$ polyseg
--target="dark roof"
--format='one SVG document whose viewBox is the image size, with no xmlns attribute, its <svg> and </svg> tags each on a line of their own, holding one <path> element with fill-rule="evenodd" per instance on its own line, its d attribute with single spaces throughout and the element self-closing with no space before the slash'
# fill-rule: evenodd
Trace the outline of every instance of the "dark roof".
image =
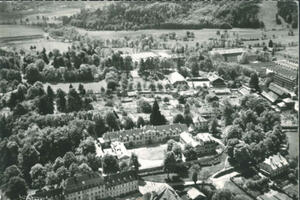
<svg viewBox="0 0 300 200">
<path fill-rule="evenodd" d="M 184 131 L 188 129 L 186 125 L 184 124 L 170 124 L 170 125 L 152 126 L 145 126 L 141 128 L 137 128 L 128 130 L 123 130 L 119 131 L 111 132 L 104 133 L 103 138 L 105 141 L 110 140 L 118 138 L 123 137 L 134 135 L 138 135 L 149 130 L 153 130 L 157 131 L 161 133 L 165 131 L 169 131 L 177 129 L 180 131 Z"/>
<path fill-rule="evenodd" d="M 96 186 L 104 184 L 104 180 L 102 176 L 101 176 L 97 173 L 92 173 L 94 174 L 80 176 L 78 177 L 72 177 L 67 179 L 65 187 L 65 192 L 66 194 L 75 192 L 83 190 L 90 188 L 96 187 Z"/>
<path fill-rule="evenodd" d="M 131 182 L 135 180 L 138 180 L 138 176 L 136 172 L 134 171 L 127 171 L 116 174 L 108 175 L 105 177 L 104 178 L 105 185 L 109 187 L 125 183 Z"/>
<path fill-rule="evenodd" d="M 56 189 L 42 190 L 36 191 L 34 195 L 32 195 L 33 197 L 42 198 L 48 198 L 50 197 L 62 195 L 63 189 L 61 188 L 54 188 Z"/>
<path fill-rule="evenodd" d="M 273 91 L 275 93 L 280 96 L 287 95 L 285 96 L 289 96 L 289 92 L 285 89 L 278 85 L 274 83 L 271 83 L 269 86 L 269 90 Z"/>
</svg>

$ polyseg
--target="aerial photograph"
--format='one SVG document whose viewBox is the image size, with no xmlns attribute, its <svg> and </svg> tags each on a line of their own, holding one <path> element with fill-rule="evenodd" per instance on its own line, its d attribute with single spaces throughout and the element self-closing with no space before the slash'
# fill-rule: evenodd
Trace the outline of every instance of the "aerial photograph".
<svg viewBox="0 0 300 200">
<path fill-rule="evenodd" d="M 299 200 L 299 132 L 298 128 L 299 96 L 298 91 L 299 55 L 298 0 L 239 0 L 235 1 L 221 0 L 204 1 L 0 1 L 0 200 Z"/>
</svg>

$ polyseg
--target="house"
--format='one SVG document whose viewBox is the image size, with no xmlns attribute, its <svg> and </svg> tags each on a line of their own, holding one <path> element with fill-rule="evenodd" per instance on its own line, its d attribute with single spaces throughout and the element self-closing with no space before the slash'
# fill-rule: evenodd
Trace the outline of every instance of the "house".
<svg viewBox="0 0 300 200">
<path fill-rule="evenodd" d="M 226 88 L 215 88 L 213 91 L 215 94 L 220 96 L 223 95 L 227 95 L 231 93 L 230 89 Z"/>
<path fill-rule="evenodd" d="M 198 117 L 194 117 L 193 122 L 194 122 L 194 126 L 198 129 L 201 130 L 206 131 L 208 130 L 209 122 L 208 120 L 201 116 L 196 116 Z"/>
<path fill-rule="evenodd" d="M 281 102 L 277 104 L 278 108 L 282 111 L 287 109 L 287 107 L 285 103 L 283 102 Z"/>
<path fill-rule="evenodd" d="M 275 83 L 270 83 L 269 87 L 268 89 L 273 92 L 277 94 L 279 97 L 284 98 L 291 97 L 290 92 L 286 89 L 280 86 Z"/>
<path fill-rule="evenodd" d="M 298 71 L 299 65 L 300 64 L 285 60 L 277 60 L 279 61 L 274 61 L 275 63 L 275 65 L 270 65 L 267 69 L 268 72 L 273 74 L 274 83 L 275 83 L 280 86 L 289 90 L 292 91 L 297 84 L 298 78 Z"/>
<path fill-rule="evenodd" d="M 194 88 L 194 89 L 198 87 L 210 87 L 210 82 L 208 78 L 206 77 L 191 77 L 186 80 L 190 88 Z"/>
<path fill-rule="evenodd" d="M 194 200 L 202 200 L 207 199 L 206 195 L 204 194 L 194 187 L 190 188 L 187 192 L 187 195 L 189 199 Z"/>
<path fill-rule="evenodd" d="M 194 136 L 190 133 L 186 132 L 182 132 L 180 135 L 180 142 L 185 145 L 188 144 L 195 148 L 198 155 L 199 156 L 209 155 L 210 154 L 215 153 L 216 148 L 218 145 L 218 144 L 213 138 L 210 134 L 206 133 L 200 133 L 195 136 Z"/>
<path fill-rule="evenodd" d="M 208 53 L 212 54 L 211 55 L 219 54 L 223 56 L 225 61 L 228 62 L 237 62 L 238 60 L 238 56 L 242 55 L 242 54 L 247 51 L 246 50 L 242 48 L 235 48 L 231 49 L 214 49 Z"/>
<path fill-rule="evenodd" d="M 78 177 L 72 177 L 67 179 L 64 191 L 64 196 L 66 200 L 79 200 L 77 199 L 91 200 L 104 199 L 110 197 L 116 197 L 133 192 L 138 191 L 138 177 L 135 171 L 127 171 L 116 174 L 110 175 L 103 177 L 96 173 L 85 175 Z"/>
<path fill-rule="evenodd" d="M 151 192 L 149 196 L 149 200 L 182 200 L 180 196 L 178 195 L 174 189 L 166 184 L 160 187 L 156 190 Z"/>
<path fill-rule="evenodd" d="M 124 130 L 104 133 L 102 141 L 101 146 L 105 147 L 109 147 L 111 142 L 118 141 L 122 142 L 127 147 L 139 145 L 144 145 L 150 143 L 156 143 L 163 142 L 169 139 L 173 139 L 178 140 L 181 132 L 188 130 L 187 126 L 184 124 L 169 124 L 171 125 L 151 126 L 145 126 L 141 128 L 136 128 L 128 130 Z"/>
<path fill-rule="evenodd" d="M 279 96 L 273 92 L 271 91 L 268 92 L 264 91 L 261 93 L 261 96 L 268 100 L 269 101 L 273 104 L 277 103 L 279 100 Z"/>
<path fill-rule="evenodd" d="M 214 87 L 218 88 L 222 88 L 226 87 L 226 85 L 224 81 L 224 79 L 219 76 L 215 74 L 211 74 L 206 77 L 210 80 L 209 81 L 211 86 Z"/>
<path fill-rule="evenodd" d="M 174 72 L 170 74 L 167 77 L 168 81 L 169 79 L 170 84 L 171 84 L 175 87 L 177 87 L 179 85 L 187 85 L 187 83 L 185 79 L 181 74 L 177 72 Z"/>
<path fill-rule="evenodd" d="M 294 101 L 290 98 L 286 98 L 282 100 L 285 104 L 287 107 L 287 108 L 292 109 L 293 109 L 294 105 L 295 105 L 295 101 Z"/>
<path fill-rule="evenodd" d="M 220 114 L 217 109 L 212 107 L 213 106 L 203 106 L 199 108 L 198 111 L 199 115 L 205 118 L 210 118 L 217 117 L 219 114 L 220 116 Z"/>
<path fill-rule="evenodd" d="M 243 86 L 237 91 L 240 93 L 245 96 L 250 94 L 251 93 L 251 89 L 249 87 Z"/>
<path fill-rule="evenodd" d="M 287 171 L 289 164 L 287 160 L 282 156 L 279 154 L 275 154 L 277 155 L 273 155 L 267 158 L 261 163 L 259 164 L 260 170 L 263 174 L 267 176 L 274 177 L 279 175 Z"/>
</svg>

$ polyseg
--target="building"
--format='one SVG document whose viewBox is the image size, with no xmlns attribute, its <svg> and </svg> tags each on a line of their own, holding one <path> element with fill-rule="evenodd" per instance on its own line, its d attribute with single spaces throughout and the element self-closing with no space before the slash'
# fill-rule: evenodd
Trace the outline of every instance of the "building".
<svg viewBox="0 0 300 200">
<path fill-rule="evenodd" d="M 114 155 L 116 156 L 118 160 L 130 159 L 130 155 L 127 150 L 125 146 L 122 142 L 116 141 L 113 142 L 112 141 L 110 145 L 111 147 L 111 152 L 109 152 L 109 154 Z"/>
<path fill-rule="evenodd" d="M 36 191 L 35 194 L 32 195 L 31 194 L 30 199 L 35 200 L 64 200 L 63 193 L 63 189 L 61 188 L 54 188 L 56 189 L 42 190 Z"/>
<path fill-rule="evenodd" d="M 132 62 L 135 63 L 140 63 L 140 62 L 143 58 L 144 62 L 147 58 L 157 58 L 161 57 L 159 55 L 155 53 L 150 51 L 151 52 L 143 52 L 128 54 L 121 54 L 122 59 L 123 58 L 127 58 L 125 57 L 130 56 L 132 58 Z"/>
<path fill-rule="evenodd" d="M 275 61 L 275 65 L 271 65 L 268 67 L 267 68 L 267 73 L 273 73 L 274 83 L 275 83 L 280 86 L 289 90 L 292 91 L 297 84 L 298 78 L 298 72 L 299 64 L 285 60 L 277 60 L 279 61 Z"/>
<path fill-rule="evenodd" d="M 217 95 L 219 96 L 223 95 L 227 95 L 231 93 L 231 90 L 228 88 L 216 88 L 212 91 Z"/>
<path fill-rule="evenodd" d="M 218 54 L 222 55 L 223 56 L 225 61 L 228 62 L 237 62 L 238 60 L 238 56 L 242 55 L 242 54 L 247 51 L 246 50 L 241 48 L 236 48 L 232 49 L 214 49 L 211 51 L 210 52 L 211 55 Z"/>
<path fill-rule="evenodd" d="M 261 96 L 268 100 L 270 103 L 275 104 L 279 102 L 280 100 L 279 101 L 279 96 L 273 92 L 271 91 L 268 92 L 264 91 L 261 93 Z"/>
<path fill-rule="evenodd" d="M 211 118 L 216 117 L 221 114 L 220 113 L 219 111 L 218 113 L 218 109 L 211 106 L 203 106 L 199 108 L 198 111 L 199 115 L 205 118 Z"/>
<path fill-rule="evenodd" d="M 270 84 L 268 89 L 278 95 L 279 97 L 284 98 L 291 97 L 290 92 L 286 89 L 280 86 L 275 83 L 270 83 Z"/>
<path fill-rule="evenodd" d="M 206 133 L 200 133 L 195 136 L 194 137 L 191 133 L 185 132 L 184 132 L 180 134 L 180 142 L 186 145 L 187 144 L 191 145 L 194 149 L 195 148 L 198 155 L 198 156 L 202 156 L 211 154 L 215 153 L 216 148 L 218 145 L 218 144 L 213 138 L 210 134 Z"/>
<path fill-rule="evenodd" d="M 210 82 L 208 78 L 206 77 L 192 77 L 190 78 L 189 79 L 188 77 L 187 82 L 190 88 L 194 88 L 194 89 L 198 87 L 210 87 Z"/>
<path fill-rule="evenodd" d="M 222 88 L 226 87 L 226 83 L 225 85 L 224 79 L 219 76 L 215 74 L 211 74 L 207 76 L 207 77 L 209 81 L 211 86 L 214 87 L 218 88 Z"/>
<path fill-rule="evenodd" d="M 206 195 L 205 195 L 197 189 L 194 187 L 190 188 L 187 192 L 187 197 L 188 195 L 189 199 L 194 200 L 203 200 L 207 199 Z"/>
<path fill-rule="evenodd" d="M 282 156 L 279 154 L 275 155 L 273 155 L 267 158 L 261 163 L 259 164 L 260 168 L 260 171 L 264 174 L 268 176 L 273 177 L 277 176 L 287 171 L 289 164 L 287 160 Z"/>
<path fill-rule="evenodd" d="M 104 133 L 103 137 L 100 141 L 102 142 L 101 146 L 104 147 L 109 147 L 111 142 L 118 141 L 123 142 L 126 147 L 142 145 L 153 143 L 155 143 L 164 142 L 169 139 L 173 139 L 178 140 L 181 132 L 188 130 L 187 126 L 184 124 L 169 124 L 171 125 L 151 126 L 145 126 L 141 128 L 137 128 L 129 130 L 124 130 Z"/>
<path fill-rule="evenodd" d="M 188 85 L 185 79 L 181 74 L 177 72 L 174 72 L 172 73 L 167 76 L 168 81 L 169 79 L 170 84 L 171 84 L 175 87 L 176 87 L 180 85 Z"/>
<path fill-rule="evenodd" d="M 194 125 L 197 130 L 201 130 L 206 131 L 208 130 L 209 122 L 208 120 L 201 116 L 198 116 L 193 119 Z"/>
<path fill-rule="evenodd" d="M 103 177 L 96 173 L 88 175 L 77 177 L 72 177 L 67 179 L 64 191 L 64 195 L 66 200 L 77 200 L 81 199 L 88 200 L 95 200 L 102 199 L 110 197 L 116 197 L 130 193 L 138 190 L 138 177 L 135 171 L 127 171 L 116 174 Z"/>
<path fill-rule="evenodd" d="M 151 189 L 152 191 L 149 192 L 144 194 L 143 196 L 144 198 L 142 199 L 155 200 L 182 200 L 175 190 L 170 186 L 167 184 L 161 184 L 160 186 L 155 188 Z"/>
</svg>

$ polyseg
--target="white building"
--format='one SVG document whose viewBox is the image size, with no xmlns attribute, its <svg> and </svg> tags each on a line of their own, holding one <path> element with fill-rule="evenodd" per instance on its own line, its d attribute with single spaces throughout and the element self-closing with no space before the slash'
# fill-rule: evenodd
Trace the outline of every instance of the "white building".
<svg viewBox="0 0 300 200">
<path fill-rule="evenodd" d="M 274 177 L 281 174 L 287 170 L 289 165 L 288 161 L 282 156 L 279 154 L 275 155 L 273 155 L 267 158 L 261 163 L 259 164 L 261 172 L 271 177 Z"/>
</svg>

